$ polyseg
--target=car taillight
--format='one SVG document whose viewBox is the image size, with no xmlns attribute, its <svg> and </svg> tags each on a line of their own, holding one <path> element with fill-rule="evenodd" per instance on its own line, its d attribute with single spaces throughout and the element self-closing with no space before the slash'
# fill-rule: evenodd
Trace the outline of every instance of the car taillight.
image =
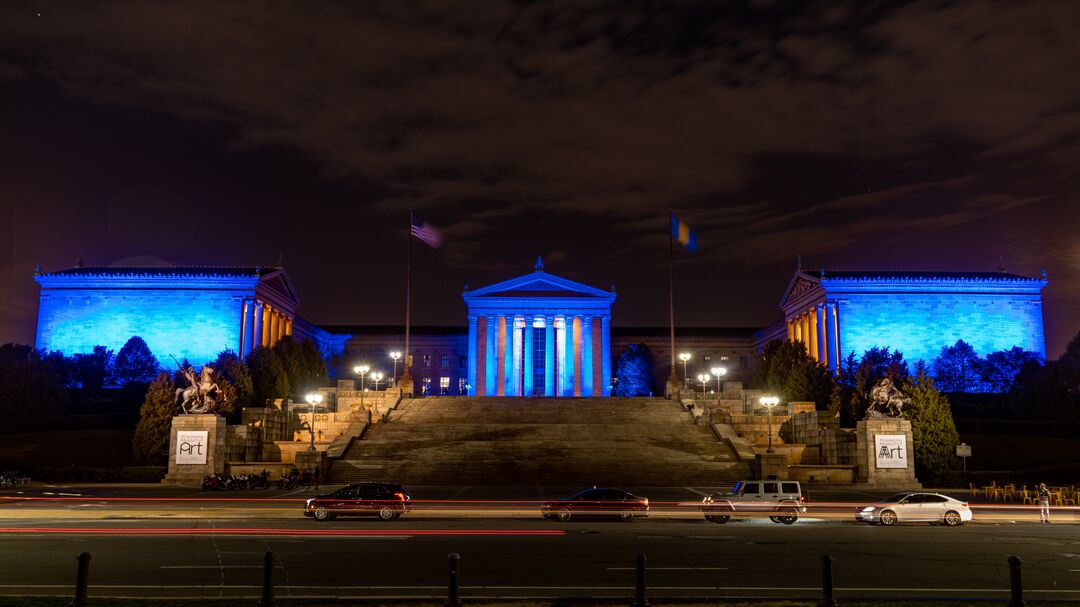
<svg viewBox="0 0 1080 607">
<path fill-rule="evenodd" d="M 394 493 L 395 497 L 396 497 L 401 501 L 406 501 L 406 498 L 404 494 L 400 492 L 396 492 L 398 493 Z"/>
<path fill-rule="evenodd" d="M 650 505 L 649 504 L 649 500 L 646 498 L 647 499 L 643 499 L 643 504 L 646 506 Z"/>
<path fill-rule="evenodd" d="M 800 503 L 805 503 L 806 501 L 806 496 L 802 495 L 800 495 L 799 500 Z"/>
</svg>

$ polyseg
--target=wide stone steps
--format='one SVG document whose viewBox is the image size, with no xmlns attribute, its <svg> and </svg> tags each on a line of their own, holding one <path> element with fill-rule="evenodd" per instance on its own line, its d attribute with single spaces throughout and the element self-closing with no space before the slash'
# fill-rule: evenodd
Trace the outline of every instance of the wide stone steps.
<svg viewBox="0 0 1080 607">
<path fill-rule="evenodd" d="M 340 483 L 368 480 L 397 480 L 407 485 L 596 484 L 635 486 L 694 484 L 725 486 L 749 476 L 750 471 L 707 427 L 693 425 L 691 416 L 676 403 L 655 399 L 580 399 L 472 398 L 456 397 L 406 400 L 386 421 L 371 428 L 362 440 L 353 442 L 348 451 L 331 466 L 329 482 Z"/>
</svg>

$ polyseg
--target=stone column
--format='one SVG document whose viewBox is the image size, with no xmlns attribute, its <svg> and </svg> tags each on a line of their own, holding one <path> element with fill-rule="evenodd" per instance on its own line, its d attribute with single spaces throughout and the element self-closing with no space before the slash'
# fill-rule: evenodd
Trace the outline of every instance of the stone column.
<svg viewBox="0 0 1080 607">
<path fill-rule="evenodd" d="M 835 303 L 825 303 L 824 315 L 827 337 L 827 350 L 826 354 L 828 361 L 828 367 L 835 375 L 839 367 L 838 354 L 838 348 L 836 336 L 836 325 L 835 321 L 836 309 Z"/>
<path fill-rule="evenodd" d="M 810 344 L 809 337 L 810 333 L 809 326 L 809 315 L 807 312 L 803 312 L 800 317 L 800 322 L 802 338 L 803 343 L 808 352 L 810 352 Z"/>
<path fill-rule="evenodd" d="M 842 334 L 842 325 L 839 303 L 840 302 L 834 303 L 833 318 L 834 329 L 836 336 L 835 343 L 835 347 L 837 354 L 837 370 L 841 367 L 844 355 L 844 344 Z"/>
<path fill-rule="evenodd" d="M 516 315 L 512 317 L 511 327 L 512 345 L 510 349 L 511 361 L 511 380 L 508 387 L 508 395 L 517 396 L 522 396 L 522 373 L 523 351 L 522 342 L 523 332 L 521 327 L 524 323 L 524 319 Z"/>
<path fill-rule="evenodd" d="M 507 352 L 507 338 L 506 315 L 499 315 L 497 321 L 497 359 L 496 396 L 505 396 L 509 372 Z"/>
<path fill-rule="evenodd" d="M 522 395 L 530 397 L 534 396 L 534 334 L 534 328 L 535 316 L 531 314 L 527 314 L 524 319 L 523 360 L 523 388 Z"/>
<path fill-rule="evenodd" d="M 467 395 L 474 396 L 477 394 L 477 368 L 478 362 L 477 358 L 478 348 L 478 317 L 474 314 L 468 314 L 468 335 L 467 354 L 468 360 L 467 381 L 469 386 L 467 390 Z"/>
<path fill-rule="evenodd" d="M 554 324 L 555 320 L 554 316 L 549 314 L 544 317 L 545 327 L 545 387 L 544 392 L 545 396 L 556 396 L 555 385 L 555 328 Z"/>
<path fill-rule="evenodd" d="M 573 384 L 573 396 L 578 397 L 582 396 L 582 318 L 579 316 L 574 316 L 572 322 L 572 334 Z"/>
<path fill-rule="evenodd" d="M 815 308 L 810 308 L 807 313 L 809 317 L 809 340 L 807 345 L 810 356 L 815 360 L 820 361 L 819 355 L 818 336 L 818 318 Z"/>
<path fill-rule="evenodd" d="M 246 354 L 247 348 L 247 339 L 252 327 L 249 322 L 249 310 L 250 302 L 245 298 L 241 303 L 241 330 L 237 352 L 240 359 L 243 360 Z"/>
<path fill-rule="evenodd" d="M 561 328 L 559 331 L 559 373 L 558 396 L 572 396 L 572 366 L 573 362 L 572 349 L 572 317 L 564 314 Z"/>
<path fill-rule="evenodd" d="M 611 345 L 610 340 L 610 317 L 604 315 L 601 319 L 601 330 L 602 352 L 601 366 L 602 370 L 602 388 L 601 393 L 605 396 L 611 396 L 611 354 L 610 349 Z"/>
<path fill-rule="evenodd" d="M 582 320 L 582 383 L 581 393 L 585 396 L 595 396 L 593 383 L 594 377 L 594 361 L 592 333 L 592 316 L 584 316 Z"/>
<path fill-rule="evenodd" d="M 260 344 L 263 346 L 268 346 L 272 345 L 270 336 L 271 322 L 271 307 L 264 303 L 262 307 L 262 319 L 260 335 Z"/>
<path fill-rule="evenodd" d="M 488 315 L 486 321 L 485 335 L 486 341 L 485 368 L 485 396 L 496 396 L 498 392 L 497 385 L 498 350 L 497 339 L 498 332 L 497 321 L 496 315 Z"/>
<path fill-rule="evenodd" d="M 262 345 L 263 315 L 263 304 L 257 300 L 253 300 L 252 311 L 252 325 L 251 334 L 249 338 L 250 345 L 249 350 L 249 354 Z"/>
<path fill-rule="evenodd" d="M 286 317 L 285 322 L 285 336 L 293 336 L 293 319 L 289 317 Z"/>
<path fill-rule="evenodd" d="M 788 341 L 791 342 L 795 341 L 795 330 L 794 326 L 793 321 L 789 319 L 790 320 L 786 320 Z"/>
<path fill-rule="evenodd" d="M 825 307 L 822 302 L 815 307 L 815 316 L 818 321 L 818 334 L 819 352 L 818 361 L 828 366 L 828 341 L 827 320 L 825 314 Z"/>
</svg>

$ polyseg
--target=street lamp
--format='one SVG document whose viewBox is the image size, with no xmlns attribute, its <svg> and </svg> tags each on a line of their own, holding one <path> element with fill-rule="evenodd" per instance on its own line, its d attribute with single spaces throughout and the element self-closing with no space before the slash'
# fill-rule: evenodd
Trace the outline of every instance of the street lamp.
<svg viewBox="0 0 1080 607">
<path fill-rule="evenodd" d="M 717 366 L 719 367 L 712 367 L 711 371 L 717 382 L 717 392 L 719 396 L 721 389 L 721 377 L 726 374 L 727 371 L 726 368 Z"/>
<path fill-rule="evenodd" d="M 711 380 L 710 374 L 704 373 L 706 374 L 698 374 L 697 379 L 701 382 L 702 386 L 702 398 L 704 399 L 706 395 L 706 383 Z"/>
<path fill-rule="evenodd" d="M 310 393 L 306 395 L 306 400 L 309 404 L 311 408 L 311 415 L 308 426 L 310 437 L 310 445 L 308 449 L 309 452 L 315 452 L 316 450 L 314 438 L 315 438 L 314 430 L 315 412 L 315 406 L 321 402 L 323 398 L 321 393 Z"/>
<path fill-rule="evenodd" d="M 381 372 L 374 372 L 371 376 L 375 384 L 375 391 L 377 392 L 379 388 L 378 383 L 384 378 L 384 374 Z"/>
<path fill-rule="evenodd" d="M 369 372 L 370 368 L 367 364 L 354 367 L 353 371 L 361 376 L 360 385 L 360 396 L 361 400 L 360 403 L 361 407 L 363 406 L 364 384 L 364 376 Z"/>
<path fill-rule="evenodd" d="M 684 385 L 688 386 L 689 379 L 687 373 L 687 363 L 691 358 L 691 354 L 687 352 L 683 352 L 678 355 L 679 360 L 681 360 L 684 366 Z"/>
<path fill-rule="evenodd" d="M 401 351 L 393 351 L 388 354 L 394 360 L 394 366 L 393 375 L 391 380 L 396 386 L 397 368 L 397 364 L 402 355 Z"/>
<path fill-rule="evenodd" d="M 767 453 L 773 453 L 772 438 L 772 409 L 779 404 L 780 400 L 777 396 L 764 396 L 759 399 L 760 404 L 767 409 L 768 421 L 768 444 Z"/>
</svg>

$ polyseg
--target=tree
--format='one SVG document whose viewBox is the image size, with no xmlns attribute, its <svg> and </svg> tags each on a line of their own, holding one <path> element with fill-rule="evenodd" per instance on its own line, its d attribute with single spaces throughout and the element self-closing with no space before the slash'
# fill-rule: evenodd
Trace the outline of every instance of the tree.
<svg viewBox="0 0 1080 607">
<path fill-rule="evenodd" d="M 767 390 L 782 395 L 787 401 L 811 401 L 824 409 L 829 401 L 833 385 L 832 375 L 828 368 L 814 360 L 808 353 L 803 343 L 784 340 L 774 340 L 766 345 L 761 369 L 751 383 L 755 388 Z"/>
<path fill-rule="evenodd" d="M 276 350 L 272 348 L 261 347 L 254 350 L 247 360 L 247 365 L 250 372 L 253 384 L 251 402 L 252 406 L 265 406 L 270 400 L 278 398 L 289 398 L 292 393 L 288 375 Z"/>
<path fill-rule="evenodd" d="M 214 369 L 212 378 L 221 390 L 224 403 L 216 412 L 230 418 L 245 407 L 250 406 L 254 388 L 252 378 L 247 366 L 233 350 L 224 350 L 210 365 Z"/>
<path fill-rule="evenodd" d="M 942 391 L 963 394 L 978 388 L 978 376 L 982 361 L 976 353 L 973 347 L 962 340 L 958 340 L 953 346 L 944 346 L 938 356 L 933 363 L 934 376 L 936 383 Z"/>
<path fill-rule="evenodd" d="M 274 345 L 273 350 L 278 357 L 288 380 L 290 392 L 285 395 L 301 402 L 306 393 L 316 388 L 326 385 L 327 371 L 325 361 L 312 340 L 297 340 L 291 336 L 287 336 Z"/>
<path fill-rule="evenodd" d="M 653 394 L 653 359 L 650 349 L 644 344 L 630 344 L 627 349 L 620 357 L 617 364 L 616 380 L 613 392 L 615 396 L 625 397 L 632 396 L 648 396 Z"/>
<path fill-rule="evenodd" d="M 0 347 L 0 413 L 6 417 L 20 419 L 60 413 L 67 407 L 67 392 L 63 389 L 63 374 L 55 365 L 55 357 L 47 356 L 27 345 L 8 343 Z"/>
<path fill-rule="evenodd" d="M 908 380 L 909 374 L 906 362 L 901 351 L 892 351 L 887 347 L 874 347 L 864 352 L 863 356 L 857 363 L 853 352 L 845 359 L 844 370 L 840 377 L 840 383 L 851 393 L 841 410 L 841 424 L 849 428 L 863 417 L 869 403 L 869 391 L 884 378 L 888 378 L 897 386 L 904 385 Z"/>
<path fill-rule="evenodd" d="M 73 361 L 76 380 L 82 389 L 90 392 L 99 391 L 106 386 L 110 377 L 114 354 L 104 346 L 95 346 L 90 354 L 76 354 Z"/>
<path fill-rule="evenodd" d="M 1021 369 L 1029 363 L 1042 364 L 1043 358 L 1037 353 L 1025 350 L 1019 347 L 989 353 L 980 368 L 980 378 L 991 392 L 1008 392 L 1013 386 L 1015 380 Z"/>
<path fill-rule="evenodd" d="M 158 361 L 142 338 L 138 336 L 132 336 L 124 345 L 115 356 L 112 364 L 111 383 L 120 387 L 147 385 L 154 379 L 160 370 Z"/>
<path fill-rule="evenodd" d="M 165 465 L 168 461 L 168 451 L 172 418 L 181 412 L 180 407 L 175 402 L 175 385 L 169 373 L 160 372 L 155 380 L 150 383 L 143 403 L 140 409 L 140 419 L 136 427 L 133 439 L 133 456 L 136 462 L 147 465 Z"/>
<path fill-rule="evenodd" d="M 947 473 L 956 467 L 955 447 L 959 442 L 959 435 L 956 429 L 948 399 L 937 390 L 932 379 L 927 374 L 919 374 L 904 387 L 912 403 L 903 413 L 903 417 L 911 421 L 916 471 L 923 482 L 938 482 L 944 480 Z"/>
</svg>

